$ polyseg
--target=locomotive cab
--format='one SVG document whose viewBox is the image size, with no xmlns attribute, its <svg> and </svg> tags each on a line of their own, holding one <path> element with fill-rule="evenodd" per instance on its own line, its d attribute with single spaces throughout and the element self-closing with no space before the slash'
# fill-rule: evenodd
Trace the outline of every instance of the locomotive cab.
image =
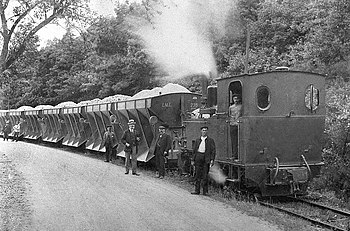
<svg viewBox="0 0 350 231">
<path fill-rule="evenodd" d="M 305 192 L 310 179 L 319 174 L 322 163 L 321 154 L 325 115 L 325 80 L 323 76 L 317 74 L 302 72 L 280 70 L 280 71 L 241 75 L 228 78 L 217 79 L 217 111 L 209 117 L 184 122 L 188 145 L 199 136 L 199 128 L 203 125 L 209 126 L 209 136 L 216 141 L 216 161 L 221 167 L 227 178 L 225 182 L 234 184 L 242 188 L 260 193 L 264 196 L 290 195 Z M 242 109 L 237 124 L 237 135 L 232 138 L 229 110 L 234 93 L 241 96 Z M 237 141 L 237 156 L 235 156 L 233 145 Z"/>
</svg>

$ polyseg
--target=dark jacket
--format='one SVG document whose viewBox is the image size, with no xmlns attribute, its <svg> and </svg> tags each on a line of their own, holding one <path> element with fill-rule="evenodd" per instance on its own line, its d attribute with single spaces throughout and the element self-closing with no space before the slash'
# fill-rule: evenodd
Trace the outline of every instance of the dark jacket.
<svg viewBox="0 0 350 231">
<path fill-rule="evenodd" d="M 11 129 L 12 131 L 11 127 L 13 127 L 9 124 L 6 124 L 3 128 L 3 132 L 8 134 L 11 133 Z"/>
<path fill-rule="evenodd" d="M 169 153 L 170 148 L 171 150 L 171 137 L 167 134 L 166 133 L 162 135 L 163 136 L 159 138 L 159 134 L 158 137 L 156 144 L 155 152 L 159 154 L 164 155 L 164 152 L 167 152 L 167 156 Z"/>
<path fill-rule="evenodd" d="M 214 140 L 211 138 L 207 136 L 206 140 L 205 141 L 205 161 L 206 164 L 209 164 L 211 160 L 215 160 L 216 153 L 216 149 Z M 195 140 L 195 142 L 193 152 L 193 160 L 195 161 L 198 149 L 201 142 L 201 138 L 199 138 Z"/>
<path fill-rule="evenodd" d="M 124 151 L 127 152 L 131 152 L 133 146 L 136 146 L 136 152 L 138 152 L 138 146 L 140 141 L 137 141 L 137 136 L 140 139 L 141 136 L 137 130 L 134 130 L 134 133 L 131 133 L 129 129 L 125 131 L 122 137 L 121 141 L 125 146 Z M 131 145 L 128 147 L 124 144 L 128 143 Z"/>
<path fill-rule="evenodd" d="M 102 146 L 107 147 L 115 147 L 117 145 L 117 141 L 116 136 L 114 132 L 110 132 L 109 138 L 108 135 L 108 131 L 106 131 L 103 136 L 103 141 Z"/>
</svg>

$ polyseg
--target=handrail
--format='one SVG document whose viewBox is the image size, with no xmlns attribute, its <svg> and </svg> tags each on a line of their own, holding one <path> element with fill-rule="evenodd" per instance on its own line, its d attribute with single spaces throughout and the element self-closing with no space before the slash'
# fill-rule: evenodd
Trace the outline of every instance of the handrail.
<svg viewBox="0 0 350 231">
<path fill-rule="evenodd" d="M 279 160 L 276 156 L 274 160 L 275 160 L 276 167 L 276 171 L 273 178 L 273 183 L 275 183 L 275 178 L 276 180 L 279 171 L 280 165 Z"/>
<path fill-rule="evenodd" d="M 308 164 L 304 155 L 301 155 L 301 157 L 305 164 L 307 168 L 308 172 L 308 182 L 311 178 L 311 170 L 309 164 Z"/>
</svg>

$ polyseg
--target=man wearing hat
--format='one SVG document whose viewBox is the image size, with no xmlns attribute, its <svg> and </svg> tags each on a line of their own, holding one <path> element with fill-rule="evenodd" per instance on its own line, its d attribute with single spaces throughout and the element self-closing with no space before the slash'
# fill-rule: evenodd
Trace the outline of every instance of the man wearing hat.
<svg viewBox="0 0 350 231">
<path fill-rule="evenodd" d="M 171 139 L 169 135 L 165 133 L 168 126 L 167 124 L 163 124 L 159 126 L 159 134 L 157 138 L 155 150 L 155 157 L 157 170 L 156 175 L 156 177 L 160 177 L 158 178 L 163 179 L 165 174 L 165 159 L 168 154 L 169 156 L 169 151 L 171 148 Z"/>
<path fill-rule="evenodd" d="M 229 107 L 230 127 L 231 147 L 232 153 L 232 157 L 234 160 L 238 160 L 238 120 L 242 115 L 242 107 L 240 99 L 240 95 L 236 94 L 234 94 L 232 100 L 233 98 L 233 104 Z"/>
<path fill-rule="evenodd" d="M 106 127 L 107 131 L 104 133 L 103 138 L 103 143 L 102 143 L 106 150 L 105 155 L 106 160 L 104 161 L 107 162 L 112 161 L 112 155 L 114 144 L 118 143 L 117 142 L 115 133 L 112 131 L 112 127 L 111 125 L 107 125 Z"/>
<path fill-rule="evenodd" d="M 124 133 L 121 140 L 122 142 L 125 146 L 124 150 L 125 154 L 125 164 L 126 170 L 125 174 L 129 174 L 130 164 L 131 161 L 132 173 L 134 175 L 140 176 L 139 175 L 136 171 L 137 167 L 137 159 L 138 147 L 140 140 L 141 140 L 140 135 L 135 128 L 136 122 L 132 119 L 131 118 L 128 122 L 128 127 L 129 127 Z"/>
<path fill-rule="evenodd" d="M 208 131 L 208 126 L 201 126 L 201 137 L 195 140 L 193 148 L 193 154 L 192 165 L 195 164 L 195 191 L 191 193 L 196 195 L 200 194 L 201 181 L 203 181 L 203 195 L 208 195 L 208 176 L 209 168 L 214 165 L 214 162 L 216 154 L 216 149 L 214 140 L 207 135 Z"/>
<path fill-rule="evenodd" d="M 11 129 L 12 127 L 9 120 L 6 120 L 5 126 L 3 128 L 3 138 L 4 142 L 6 139 L 8 142 L 9 136 L 10 132 L 11 134 Z"/>
</svg>

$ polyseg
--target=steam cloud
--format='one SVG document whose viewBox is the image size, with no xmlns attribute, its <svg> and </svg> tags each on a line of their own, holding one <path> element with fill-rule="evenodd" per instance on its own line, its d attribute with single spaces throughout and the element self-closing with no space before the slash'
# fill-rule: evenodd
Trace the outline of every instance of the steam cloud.
<svg viewBox="0 0 350 231">
<path fill-rule="evenodd" d="M 209 174 L 208 174 L 210 178 L 214 180 L 216 183 L 220 184 L 224 184 L 226 180 L 227 176 L 223 173 L 222 169 L 220 168 L 218 164 L 214 164 L 210 169 Z"/>
<path fill-rule="evenodd" d="M 156 15 L 151 26 L 142 28 L 139 32 L 145 43 L 148 51 L 170 76 L 177 78 L 194 74 L 209 74 L 209 71 L 216 76 L 216 65 L 212 50 L 209 30 L 214 30 L 219 35 L 225 32 L 226 17 L 234 4 L 232 0 L 176 0 L 172 1 L 168 0 L 156 10 L 161 13 Z"/>
</svg>

